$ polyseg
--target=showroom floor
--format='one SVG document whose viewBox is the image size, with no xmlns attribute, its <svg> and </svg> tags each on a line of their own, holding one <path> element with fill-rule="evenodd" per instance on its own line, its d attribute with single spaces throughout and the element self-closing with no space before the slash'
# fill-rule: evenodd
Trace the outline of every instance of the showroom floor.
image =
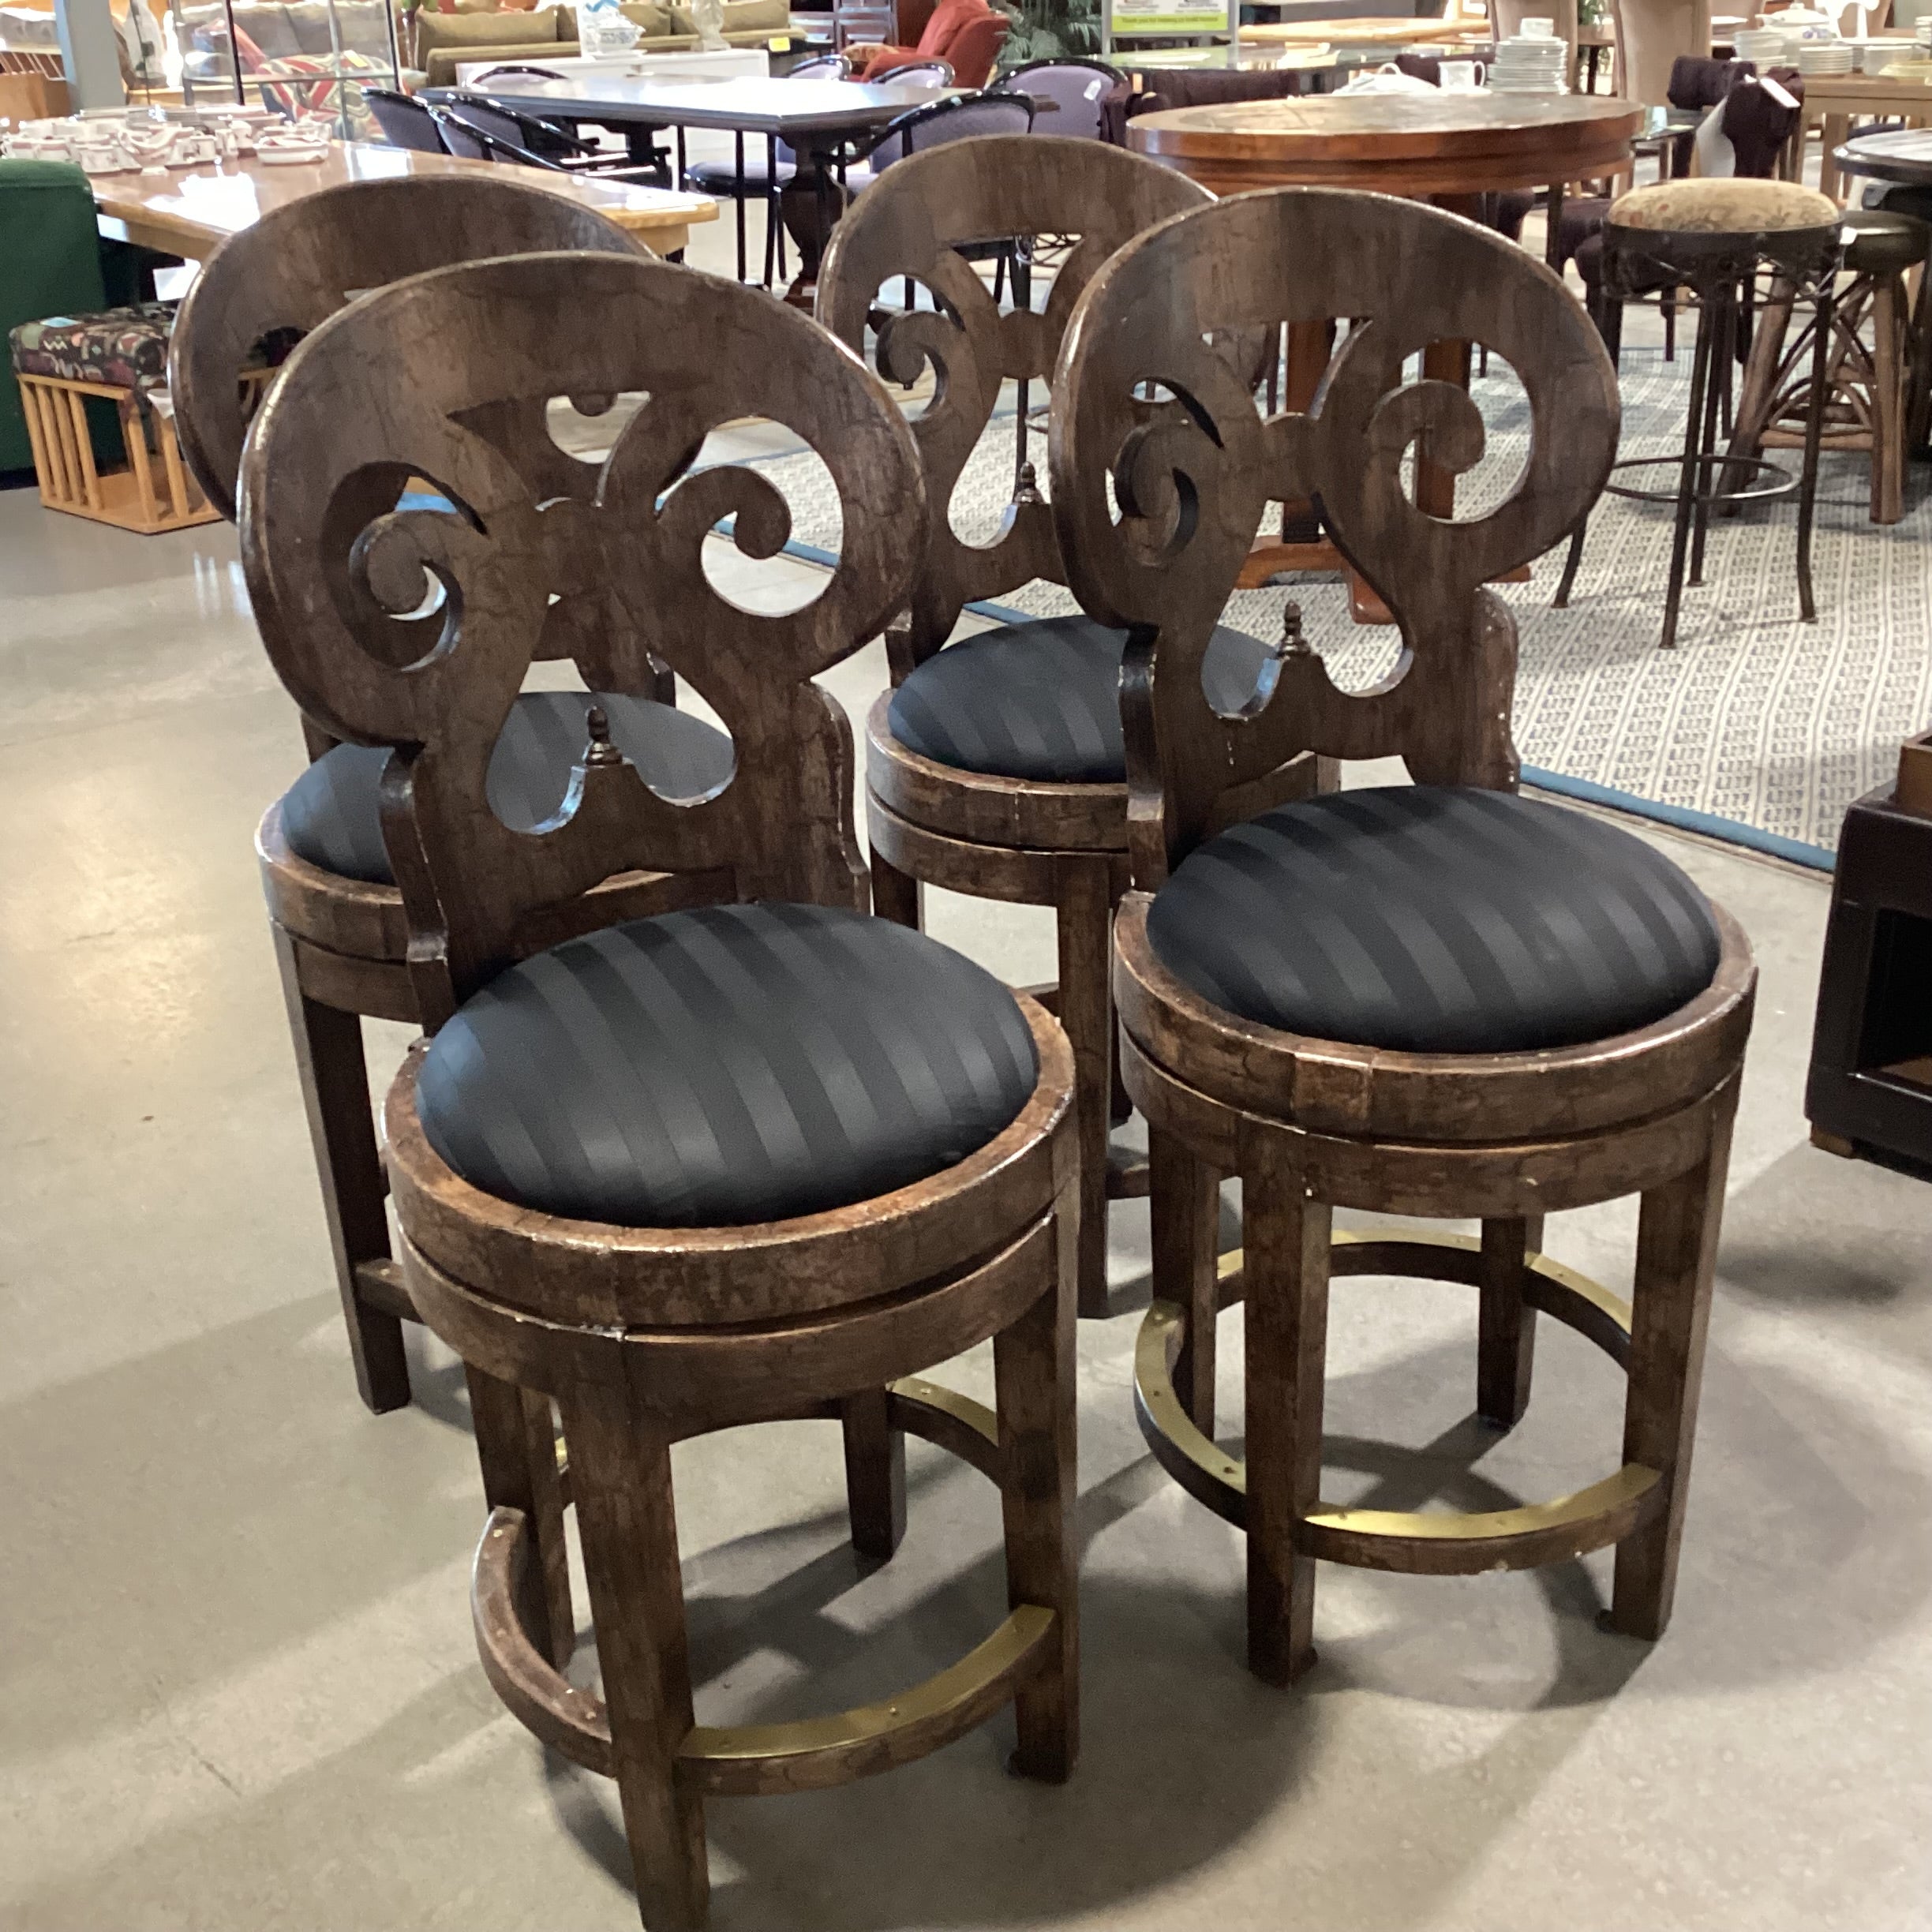
<svg viewBox="0 0 1932 1932">
<path fill-rule="evenodd" d="M 475 1661 L 465 1582 L 480 1509 L 459 1368 L 432 1339 L 412 1338 L 418 1405 L 377 1419 L 355 1400 L 251 848 L 254 822 L 300 759 L 299 732 L 248 620 L 229 529 L 144 540 L 47 512 L 20 491 L 0 495 L 0 822 L 13 828 L 0 908 L 0 1926 L 9 1932 L 336 1932 L 446 1925 L 474 1932 L 635 1926 L 614 1788 L 545 1753 L 500 1706 Z M 1531 1574 L 1445 1581 L 1323 1571 L 1316 1672 L 1286 1694 L 1245 1672 L 1238 1539 L 1155 1470 L 1131 1415 L 1130 1355 L 1148 1290 L 1144 1208 L 1114 1215 L 1113 1316 L 1080 1331 L 1084 1757 L 1064 1789 L 1009 1779 L 1005 1718 L 920 1765 L 837 1792 L 710 1807 L 718 1932 L 1076 1926 L 1352 1932 L 1907 1931 L 1932 1923 L 1932 1294 L 1924 1259 L 1932 1193 L 1810 1148 L 1799 1106 L 1829 881 L 1775 862 L 1663 833 L 1665 847 L 1744 923 L 1764 975 L 1737 1138 L 1676 1621 L 1655 1648 L 1598 1631 L 1608 1556 Z M 846 1547 L 837 1432 L 799 1423 L 681 1447 L 679 1501 L 701 1719 L 795 1716 L 888 1693 L 965 1651 L 1004 1614 L 995 1496 L 979 1477 L 914 1444 L 911 1533 L 889 1566 L 861 1566 Z M 1617 1460 L 1619 1378 L 1587 1346 L 1547 1322 L 1530 1417 L 1507 1438 L 1473 1424 L 1473 1301 L 1462 1290 L 1365 1281 L 1337 1290 L 1329 1375 L 1330 1496 L 1492 1508 L 1577 1488 Z M 1045 915 L 935 897 L 931 928 L 1017 982 L 1051 975 Z M 1550 1251 L 1627 1289 L 1634 1213 L 1627 1205 L 1554 1219 Z M 800 595 L 807 566 L 731 560 L 746 597 Z M 827 680 L 859 717 L 886 679 L 876 646 Z M 1239 1431 L 1239 1320 L 1224 1323 L 1222 1416 Z M 372 1071 L 386 1080 L 402 1033 L 381 1028 Z M 975 1390 L 990 1379 L 976 1356 L 947 1372 Z M 727 220 L 699 259 L 728 260 Z"/>
</svg>

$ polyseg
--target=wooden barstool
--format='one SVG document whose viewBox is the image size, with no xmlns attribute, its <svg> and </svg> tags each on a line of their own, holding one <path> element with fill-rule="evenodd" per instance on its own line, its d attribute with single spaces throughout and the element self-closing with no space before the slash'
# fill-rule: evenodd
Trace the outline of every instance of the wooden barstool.
<svg viewBox="0 0 1932 1932">
<path fill-rule="evenodd" d="M 887 316 L 876 332 L 877 369 L 908 386 L 930 362 L 938 381 L 932 402 L 910 419 L 927 479 L 922 559 L 907 613 L 886 633 L 892 683 L 867 719 L 867 823 L 876 907 L 885 915 L 917 927 L 925 882 L 975 897 L 1054 908 L 1059 937 L 1058 985 L 1034 990 L 1060 1017 L 1076 1055 L 1083 1170 L 1079 1303 L 1084 1316 L 1106 1314 L 1107 1200 L 1146 1191 L 1145 1163 L 1110 1158 L 1114 1020 L 1107 983 L 1112 914 L 1127 886 L 1127 787 L 1117 692 L 1125 635 L 1078 615 L 1013 624 L 947 646 L 964 605 L 1040 580 L 1066 581 L 1053 519 L 1022 454 L 1016 494 L 994 544 L 963 542 L 949 522 L 955 488 L 997 404 L 1003 378 L 1017 380 L 1023 424 L 1031 380 L 1051 376 L 1074 300 L 1109 254 L 1144 228 L 1207 202 L 1207 192 L 1174 172 L 1092 140 L 994 136 L 914 154 L 882 174 L 834 231 L 817 285 L 819 320 L 861 354 L 879 289 L 889 280 L 914 277 L 933 291 L 938 307 Z M 1080 238 L 1056 273 L 1044 311 L 1002 313 L 958 248 L 965 244 L 1043 234 Z M 1207 671 L 1221 703 L 1235 709 L 1251 694 L 1270 650 L 1256 639 L 1218 631 Z"/>
<path fill-rule="evenodd" d="M 1904 465 L 1915 405 L 1911 389 L 1920 359 L 1914 352 L 1908 275 L 1923 268 L 1932 245 L 1932 227 L 1911 215 L 1882 210 L 1853 210 L 1840 217 L 1849 283 L 1837 292 L 1823 321 L 1829 339 L 1823 360 L 1820 447 L 1869 453 L 1870 459 L 1870 517 L 1878 525 L 1896 523 L 1904 515 Z M 1819 311 L 1787 346 L 1795 293 L 1788 277 L 1775 277 L 1750 350 L 1730 450 L 1734 457 L 1755 458 L 1765 447 L 1803 447 L 1814 409 Z"/>
<path fill-rule="evenodd" d="M 1619 402 L 1611 364 L 1582 309 L 1544 266 L 1473 227 L 1425 206 L 1334 190 L 1286 190 L 1235 197 L 1141 238 L 1100 271 L 1073 315 L 1062 360 L 1053 494 L 1076 593 L 1104 621 L 1133 627 L 1124 677 L 1135 887 L 1117 918 L 1115 985 L 1126 1086 L 1152 1126 L 1155 1297 L 1137 1353 L 1136 1406 L 1150 1447 L 1183 1487 L 1248 1533 L 1249 1661 L 1264 1679 L 1286 1683 L 1312 1664 L 1315 1559 L 1437 1574 L 1528 1567 L 1617 1544 L 1614 1627 L 1654 1638 L 1671 1608 L 1728 1142 L 1754 979 L 1743 934 L 1657 851 L 1601 821 L 1518 797 L 1510 717 L 1517 638 L 1508 608 L 1484 587 L 1569 530 L 1601 486 L 1615 453 Z M 1470 1283 L 1480 1290 L 1477 1410 L 1506 1428 L 1528 1401 L 1536 1310 L 1574 1326 L 1628 1369 L 1621 1466 L 1574 1496 L 1495 1514 L 1402 1515 L 1321 1500 L 1324 1331 L 1331 1276 L 1406 1274 Z M 1395 675 L 1369 692 L 1342 693 L 1310 650 L 1286 659 L 1265 703 L 1228 718 L 1203 702 L 1198 666 L 1265 503 L 1316 497 L 1341 548 L 1395 612 L 1406 649 Z M 1486 342 L 1520 373 L 1535 428 L 1522 477 L 1491 515 L 1454 523 L 1422 514 L 1402 477 L 1415 439 L 1451 468 L 1467 468 L 1484 447 L 1475 406 L 1448 384 L 1404 382 L 1404 360 L 1438 343 Z M 1202 343 L 1217 328 L 1340 315 L 1357 318 L 1308 414 L 1264 420 Z M 1638 1191 L 1642 1197 L 1633 1305 L 1541 1255 L 1543 1216 Z M 1415 784 L 1330 794 L 1252 814 L 1256 781 L 1309 751 L 1348 758 L 1402 755 Z M 1214 1442 L 1215 1315 L 1245 1304 L 1245 1466 Z M 1481 1239 L 1331 1234 L 1334 1207 L 1482 1222 Z M 1241 1177 L 1244 1254 L 1215 1260 L 1218 1180 Z M 1136 396 L 1151 379 L 1182 406 L 1149 425 Z"/>
<path fill-rule="evenodd" d="M 786 1792 L 844 1782 L 911 1760 L 964 1734 L 1010 1701 L 1022 1773 L 1058 1780 L 1069 1771 L 1076 1740 L 1073 1256 L 1078 1208 L 1073 1061 L 1063 1034 L 1043 1009 L 973 964 L 866 913 L 867 880 L 852 818 L 851 735 L 844 715 L 812 682 L 875 635 L 906 597 L 923 484 L 912 437 L 882 384 L 807 320 L 760 292 L 638 259 L 578 253 L 515 256 L 429 273 L 376 291 L 321 324 L 295 352 L 260 415 L 243 465 L 245 564 L 278 672 L 311 717 L 343 739 L 391 749 L 381 807 L 408 928 L 410 979 L 429 1039 L 410 1054 L 384 1113 L 407 1286 L 423 1319 L 458 1350 L 483 1402 L 560 1404 L 601 1676 L 597 1698 L 565 1680 L 526 1534 L 526 1478 L 479 1440 L 490 1515 L 477 1554 L 476 1629 L 486 1674 L 522 1721 L 576 1762 L 617 1780 L 645 1921 L 654 1929 L 703 1920 L 708 1891 L 702 1806 L 708 1792 Z M 873 1446 L 919 1432 L 987 1473 L 1001 1488 L 1011 1612 L 984 1642 L 890 1702 L 807 1722 L 721 1730 L 694 1723 L 671 1485 L 676 1440 L 739 1423 L 806 1415 L 873 1424 Z M 549 624 L 550 601 L 595 588 L 619 616 L 650 614 L 650 646 L 717 709 L 735 750 L 731 774 L 696 795 L 665 796 L 613 742 L 598 708 L 561 812 L 535 828 L 507 823 L 489 795 L 492 752 Z M 743 609 L 711 587 L 706 535 L 728 516 L 740 550 L 769 557 L 788 531 L 783 501 L 766 480 L 724 466 L 689 474 L 710 430 L 748 414 L 784 424 L 829 470 L 843 513 L 842 556 L 822 593 L 799 609 L 766 616 Z M 531 479 L 505 424 L 527 398 L 646 391 L 650 399 L 579 497 L 560 499 Z M 998 1413 L 918 1379 L 917 1372 L 990 1339 Z M 365 477 L 434 477 L 445 502 L 393 511 Z M 648 682 L 641 623 L 608 634 L 620 688 Z M 429 620 L 434 649 L 388 650 L 439 582 L 447 602 Z M 897 1539 L 904 1469 L 866 1462 L 853 1478 L 889 1475 L 885 1548 Z"/>
<path fill-rule="evenodd" d="M 305 718 L 309 770 L 264 815 L 256 838 L 358 1384 L 365 1403 L 379 1413 L 408 1403 L 410 1392 L 400 1323 L 415 1316 L 391 1246 L 363 1049 L 362 1017 L 416 1023 L 420 1017 L 406 970 L 407 927 L 380 829 L 377 799 L 384 754 L 361 746 L 345 746 Z M 208 500 L 233 522 L 238 470 L 253 399 L 238 390 L 234 373 L 266 343 L 277 353 L 341 308 L 351 294 L 433 267 L 494 255 L 567 248 L 642 255 L 642 247 L 604 217 L 505 174 L 492 180 L 424 179 L 347 184 L 272 210 L 215 253 L 185 301 L 174 334 L 171 378 L 185 459 Z M 556 607 L 543 654 L 574 656 L 634 757 L 653 743 L 695 780 L 728 771 L 729 746 L 707 725 L 644 704 L 671 695 L 663 678 L 633 697 L 617 693 L 599 652 L 612 614 L 594 590 Z M 525 699 L 506 756 L 502 796 L 532 824 L 560 803 L 581 743 L 585 702 L 552 694 Z M 533 483 L 559 495 L 585 495 L 594 472 L 555 446 L 543 429 L 544 399 L 532 397 L 500 409 L 495 429 Z M 388 650 L 416 650 L 415 625 L 391 624 Z M 392 505 L 409 478 L 370 479 L 373 493 Z"/>
</svg>

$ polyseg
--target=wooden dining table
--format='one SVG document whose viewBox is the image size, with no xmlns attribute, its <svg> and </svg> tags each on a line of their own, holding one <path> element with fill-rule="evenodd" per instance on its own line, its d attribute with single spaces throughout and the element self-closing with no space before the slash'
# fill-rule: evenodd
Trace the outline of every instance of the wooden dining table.
<svg viewBox="0 0 1932 1932">
<path fill-rule="evenodd" d="M 101 234 L 193 260 L 204 260 L 228 236 L 247 227 L 272 209 L 343 182 L 480 174 L 500 178 L 500 164 L 426 153 L 373 143 L 331 143 L 320 159 L 298 164 L 271 163 L 249 155 L 161 174 L 146 172 L 92 177 Z M 551 192 L 603 213 L 661 256 L 672 256 L 685 248 L 691 227 L 717 218 L 717 204 L 706 196 L 574 177 L 524 167 L 516 170 L 518 183 Z"/>
<path fill-rule="evenodd" d="M 1646 112 L 1639 104 L 1612 97 L 1435 90 L 1425 93 L 1304 95 L 1156 112 L 1128 122 L 1130 147 L 1189 176 L 1219 196 L 1281 186 L 1326 186 L 1370 190 L 1423 200 L 1477 219 L 1485 193 L 1507 189 L 1548 189 L 1552 253 L 1566 182 L 1615 174 L 1627 167 Z M 1286 571 L 1344 569 L 1344 561 L 1316 524 L 1312 505 L 1286 505 L 1280 533 L 1260 537 L 1240 581 L 1253 588 Z M 1308 322 L 1288 329 L 1283 398 L 1289 410 L 1305 410 L 1314 396 L 1332 348 L 1332 325 Z M 1432 515 L 1454 515 L 1455 476 L 1424 458 L 1417 462 L 1417 504 Z M 1470 344 L 1439 343 L 1424 355 L 1425 376 L 1469 386 Z M 1379 597 L 1350 572 L 1351 603 L 1359 621 L 1388 621 Z"/>
</svg>

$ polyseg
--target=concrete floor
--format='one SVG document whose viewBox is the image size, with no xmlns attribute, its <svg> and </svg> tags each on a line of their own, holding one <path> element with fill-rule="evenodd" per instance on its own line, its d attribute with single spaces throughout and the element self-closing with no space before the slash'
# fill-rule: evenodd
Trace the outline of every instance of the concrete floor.
<svg viewBox="0 0 1932 1932">
<path fill-rule="evenodd" d="M 13 828 L 0 913 L 0 1925 L 11 1932 L 624 1927 L 635 1923 L 612 1788 L 545 1754 L 497 1705 L 474 1657 L 465 1580 L 481 1515 L 458 1367 L 431 1338 L 413 1338 L 419 1405 L 375 1419 L 352 1385 L 249 839 L 301 757 L 295 721 L 253 635 L 228 530 L 143 540 L 51 515 L 17 492 L 0 497 L 0 822 Z M 1917 1183 L 1810 1150 L 1799 1108 L 1828 887 L 1821 877 L 1671 836 L 1661 841 L 1748 929 L 1764 975 L 1736 1145 L 1677 1619 L 1653 1649 L 1598 1631 L 1608 1556 L 1529 1575 L 1441 1582 L 1325 1569 L 1316 1616 L 1322 1662 L 1295 1693 L 1267 1691 L 1245 1673 L 1238 1539 L 1154 1469 L 1132 1422 L 1129 1366 L 1148 1287 L 1144 1209 L 1114 1216 L 1114 1315 L 1080 1331 L 1085 1755 L 1062 1790 L 1009 1780 L 1005 1719 L 920 1765 L 837 1793 L 711 1805 L 714 1924 L 723 1932 L 1054 1926 L 1537 1932 L 1552 1927 L 1901 1932 L 1932 1923 L 1932 1300 L 1923 1258 L 1932 1199 Z M 981 1479 L 915 1443 L 912 1533 L 891 1565 L 863 1568 L 844 1546 L 837 1433 L 807 1424 L 720 1436 L 680 1449 L 679 1498 L 701 1719 L 791 1716 L 876 1697 L 953 1658 L 1003 1613 L 996 1503 Z M 1363 1281 L 1337 1290 L 1331 1350 L 1329 1495 L 1488 1508 L 1579 1487 L 1616 1461 L 1619 1378 L 1587 1346 L 1545 1323 L 1535 1402 L 1507 1439 L 1473 1427 L 1473 1301 L 1462 1291 Z M 1051 930 L 1043 915 L 939 898 L 933 930 L 1017 981 L 1050 975 Z M 1552 1251 L 1626 1289 L 1634 1215 L 1625 1206 L 1554 1219 Z M 886 679 L 876 646 L 829 680 L 858 715 Z M 1222 1417 L 1239 1427 L 1239 1321 L 1223 1324 Z M 776 562 L 745 594 L 799 595 L 799 567 Z M 382 1028 L 375 1074 L 385 1080 L 402 1035 Z M 979 1355 L 947 1372 L 983 1391 Z"/>
</svg>

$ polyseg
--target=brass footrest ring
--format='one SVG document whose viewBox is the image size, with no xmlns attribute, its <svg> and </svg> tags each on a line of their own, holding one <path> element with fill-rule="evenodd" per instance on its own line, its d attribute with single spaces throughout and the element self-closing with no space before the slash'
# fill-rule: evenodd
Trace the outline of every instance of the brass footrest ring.
<svg viewBox="0 0 1932 1932">
<path fill-rule="evenodd" d="M 751 1794 L 828 1788 L 915 1760 L 977 1728 L 1050 1660 L 1055 1637 L 1055 1612 L 1039 1604 L 1020 1604 L 974 1650 L 934 1676 L 883 1702 L 784 1724 L 692 1728 L 679 1750 L 678 1775 L 705 1793 Z M 602 1699 L 570 1683 L 531 1642 L 516 1609 L 519 1587 L 535 1554 L 523 1511 L 498 1507 L 489 1518 L 474 1563 L 471 1595 L 473 1623 L 485 1673 L 505 1705 L 536 1736 L 584 1768 L 607 1777 L 616 1774 L 608 1710 Z M 949 1450 L 998 1481 L 1003 1471 L 996 1417 L 985 1406 L 940 1385 L 913 1376 L 890 1385 L 890 1418 L 893 1425 Z"/>
<path fill-rule="evenodd" d="M 1296 1541 L 1309 1556 L 1357 1567 L 1421 1574 L 1465 1574 L 1537 1567 L 1622 1541 L 1664 1501 L 1659 1472 L 1634 1462 L 1583 1490 L 1548 1502 L 1488 1512 L 1398 1512 L 1322 1506 L 1301 1520 Z M 1192 1496 L 1237 1528 L 1247 1527 L 1246 1466 L 1220 1449 L 1189 1418 L 1172 1385 L 1172 1364 L 1187 1318 L 1177 1304 L 1155 1300 L 1144 1320 L 1136 1346 L 1134 1383 L 1136 1421 L 1156 1461 Z M 1418 1235 L 1406 1229 L 1339 1231 L 1333 1238 L 1331 1266 L 1333 1275 L 1386 1274 L 1475 1283 L 1481 1242 L 1465 1235 Z M 1595 1342 L 1622 1364 L 1628 1359 L 1630 1306 L 1582 1274 L 1538 1254 L 1526 1258 L 1526 1301 Z M 1220 1258 L 1221 1305 L 1239 1301 L 1245 1290 L 1239 1250 Z"/>
</svg>

